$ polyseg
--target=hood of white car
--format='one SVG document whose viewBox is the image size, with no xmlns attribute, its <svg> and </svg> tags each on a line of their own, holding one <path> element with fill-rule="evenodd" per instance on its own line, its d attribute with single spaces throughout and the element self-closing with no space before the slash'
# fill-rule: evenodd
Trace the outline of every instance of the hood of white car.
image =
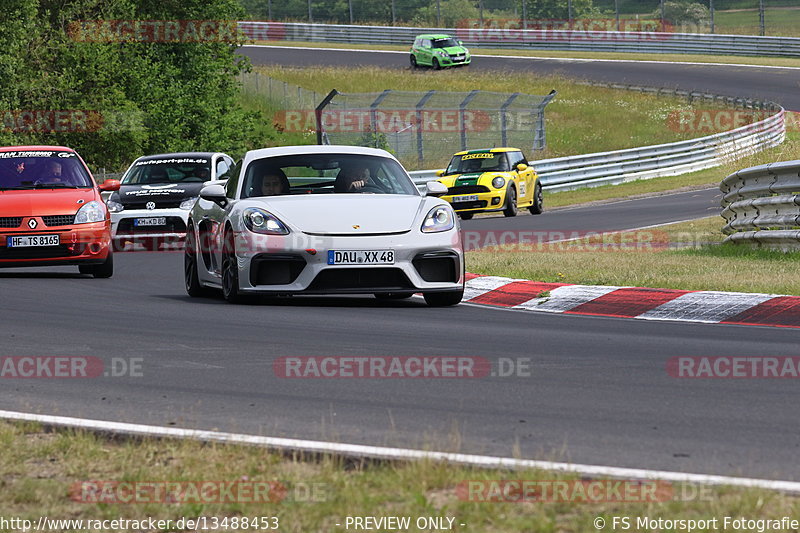
<svg viewBox="0 0 800 533">
<path fill-rule="evenodd" d="M 404 232 L 412 229 L 426 198 L 408 195 L 346 194 L 334 194 L 278 196 L 263 199 L 263 207 L 284 222 L 306 233 L 321 234 L 382 234 Z"/>
</svg>

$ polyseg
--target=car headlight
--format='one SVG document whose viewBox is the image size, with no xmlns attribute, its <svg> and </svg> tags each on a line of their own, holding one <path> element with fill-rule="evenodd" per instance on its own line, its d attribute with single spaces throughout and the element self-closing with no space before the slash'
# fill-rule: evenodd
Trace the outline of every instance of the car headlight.
<svg viewBox="0 0 800 533">
<path fill-rule="evenodd" d="M 100 202 L 92 201 L 80 208 L 75 217 L 74 224 L 80 224 L 98 222 L 104 221 L 106 217 L 106 211 Z"/>
<path fill-rule="evenodd" d="M 276 217 L 267 211 L 257 208 L 246 208 L 243 213 L 243 220 L 248 230 L 255 233 L 273 235 L 285 235 L 289 233 L 289 229 Z"/>
<path fill-rule="evenodd" d="M 492 181 L 492 186 L 497 189 L 498 189 L 502 188 L 505 184 L 505 180 L 503 177 L 497 176 L 499 177 L 495 177 Z"/>
<path fill-rule="evenodd" d="M 446 51 L 440 49 L 436 52 L 438 56 L 444 57 L 448 57 L 448 55 Z"/>
<path fill-rule="evenodd" d="M 453 212 L 450 207 L 442 206 L 437 206 L 429 211 L 421 227 L 422 232 L 440 232 L 447 231 L 453 228 L 455 224 Z"/>
<path fill-rule="evenodd" d="M 198 198 L 199 197 L 191 197 L 181 202 L 180 206 L 180 209 L 187 210 L 191 210 L 195 204 Z"/>
<path fill-rule="evenodd" d="M 117 213 L 123 211 L 124 209 L 124 205 L 116 201 L 109 199 L 106 203 L 107 206 L 109 211 L 113 213 Z"/>
</svg>

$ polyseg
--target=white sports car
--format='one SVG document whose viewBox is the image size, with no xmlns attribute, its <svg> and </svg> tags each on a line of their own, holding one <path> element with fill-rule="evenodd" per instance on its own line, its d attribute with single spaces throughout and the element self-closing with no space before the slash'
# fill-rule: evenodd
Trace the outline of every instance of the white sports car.
<svg viewBox="0 0 800 533">
<path fill-rule="evenodd" d="M 227 301 L 238 302 L 250 294 L 372 294 L 380 298 L 406 298 L 420 291 L 430 306 L 445 306 L 460 303 L 464 289 L 464 258 L 458 220 L 449 204 L 437 197 L 447 192 L 445 185 L 429 181 L 427 194 L 422 196 L 400 163 L 385 150 L 348 146 L 291 146 L 251 151 L 224 176 L 228 182 L 207 184 L 189 215 L 185 251 L 185 284 L 190 296 L 202 296 L 209 288 L 221 289 Z"/>
</svg>

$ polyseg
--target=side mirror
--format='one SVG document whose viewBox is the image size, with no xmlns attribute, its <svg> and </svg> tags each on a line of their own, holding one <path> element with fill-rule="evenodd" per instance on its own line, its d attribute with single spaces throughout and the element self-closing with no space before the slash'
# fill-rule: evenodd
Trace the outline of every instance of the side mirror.
<svg viewBox="0 0 800 533">
<path fill-rule="evenodd" d="M 219 184 L 212 184 L 210 185 L 206 185 L 200 192 L 200 198 L 213 202 L 224 208 L 228 202 L 224 187 Z"/>
<path fill-rule="evenodd" d="M 524 171 L 528 169 L 528 165 L 527 165 L 523 163 L 519 163 L 516 168 L 517 168 L 518 171 Z"/>
<path fill-rule="evenodd" d="M 426 184 L 427 189 L 426 196 L 431 196 L 438 197 L 444 195 L 448 192 L 448 187 L 441 183 L 437 181 L 428 181 Z"/>
<path fill-rule="evenodd" d="M 445 174 L 445 170 L 437 170 L 435 173 L 436 176 L 439 177 L 443 176 Z"/>
<path fill-rule="evenodd" d="M 109 179 L 98 185 L 99 191 L 109 192 L 118 191 L 121 186 L 121 181 L 114 179 Z"/>
<path fill-rule="evenodd" d="M 463 46 L 463 41 L 459 40 L 458 43 L 460 46 Z"/>
</svg>

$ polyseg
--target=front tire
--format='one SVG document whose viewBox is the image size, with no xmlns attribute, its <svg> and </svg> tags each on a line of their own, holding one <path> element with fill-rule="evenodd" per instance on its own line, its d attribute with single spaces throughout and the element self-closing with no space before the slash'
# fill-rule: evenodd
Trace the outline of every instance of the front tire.
<svg viewBox="0 0 800 533">
<path fill-rule="evenodd" d="M 473 218 L 474 214 L 475 213 L 459 213 L 459 217 L 463 220 L 470 220 Z"/>
<path fill-rule="evenodd" d="M 435 70 L 440 70 L 441 68 L 440 64 L 437 58 L 434 57 L 432 60 L 432 68 Z"/>
<path fill-rule="evenodd" d="M 535 187 L 533 204 L 529 208 L 530 214 L 537 215 L 543 213 L 544 209 L 543 202 L 543 196 L 541 184 L 537 182 Z"/>
<path fill-rule="evenodd" d="M 443 307 L 457 305 L 463 298 L 464 290 L 463 288 L 456 291 L 425 293 L 422 294 L 427 304 L 431 307 Z"/>
<path fill-rule="evenodd" d="M 517 215 L 518 211 L 516 191 L 514 187 L 509 186 L 507 190 L 506 197 L 506 205 L 503 214 L 507 217 L 513 217 Z"/>
<path fill-rule="evenodd" d="M 186 239 L 184 250 L 184 262 L 185 286 L 187 293 L 190 297 L 200 297 L 208 295 L 208 289 L 201 285 L 199 279 L 196 242 L 193 227 L 189 226 L 187 230 Z"/>
<path fill-rule="evenodd" d="M 239 277 L 238 264 L 235 254 L 235 245 L 231 234 L 225 240 L 222 262 L 222 290 L 224 299 L 229 302 L 234 304 L 243 303 L 244 297 L 241 293 L 239 287 Z"/>
<path fill-rule="evenodd" d="M 85 265 L 79 265 L 79 272 L 82 274 L 90 274 L 95 278 L 103 279 L 112 277 L 114 269 L 113 264 L 113 252 L 109 249 L 108 255 L 105 261 L 99 264 Z"/>
<path fill-rule="evenodd" d="M 416 57 L 412 54 L 410 57 L 410 60 L 411 68 L 414 69 L 418 68 L 418 65 Z"/>
</svg>

